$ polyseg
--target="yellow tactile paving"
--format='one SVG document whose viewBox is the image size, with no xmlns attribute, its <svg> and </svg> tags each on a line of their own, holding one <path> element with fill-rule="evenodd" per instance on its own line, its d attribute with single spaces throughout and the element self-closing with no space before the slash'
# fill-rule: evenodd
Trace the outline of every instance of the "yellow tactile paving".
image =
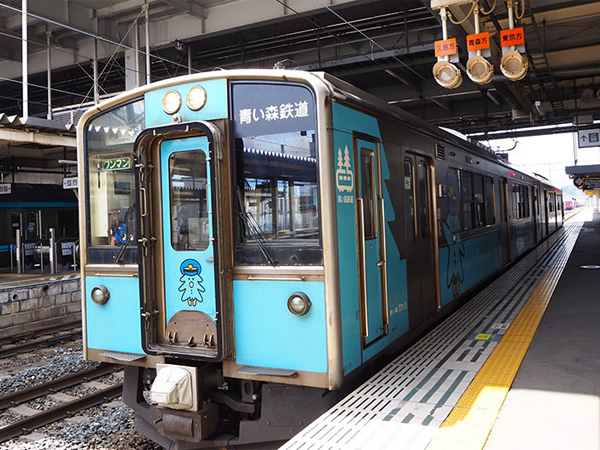
<svg viewBox="0 0 600 450">
<path fill-rule="evenodd" d="M 483 448 L 512 383 L 527 351 L 568 259 L 570 251 L 564 250 L 560 256 L 554 259 L 551 266 L 483 366 L 459 400 L 456 405 L 430 443 L 426 450 L 479 450 Z"/>
</svg>

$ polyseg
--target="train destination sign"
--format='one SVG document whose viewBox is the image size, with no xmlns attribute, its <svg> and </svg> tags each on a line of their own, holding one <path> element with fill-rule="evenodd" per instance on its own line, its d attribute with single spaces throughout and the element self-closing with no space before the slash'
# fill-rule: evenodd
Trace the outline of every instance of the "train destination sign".
<svg viewBox="0 0 600 450">
<path fill-rule="evenodd" d="M 234 113 L 235 133 L 236 137 L 256 136 L 305 130 L 315 129 L 314 99 L 310 91 L 302 86 L 269 84 L 240 84 L 234 85 L 233 106 Z"/>
<path fill-rule="evenodd" d="M 102 161 L 102 169 L 105 171 L 120 170 L 131 169 L 131 157 L 122 157 L 120 158 L 116 158 L 106 159 Z"/>
</svg>

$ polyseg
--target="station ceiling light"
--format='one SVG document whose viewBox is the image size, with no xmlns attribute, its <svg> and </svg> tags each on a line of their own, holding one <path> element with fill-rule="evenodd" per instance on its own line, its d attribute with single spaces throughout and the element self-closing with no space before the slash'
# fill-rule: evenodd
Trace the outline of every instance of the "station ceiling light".
<svg viewBox="0 0 600 450">
<path fill-rule="evenodd" d="M 492 79 L 494 72 L 494 66 L 481 55 L 475 55 L 468 60 L 466 65 L 467 73 L 470 79 L 477 84 L 483 85 L 489 83 Z"/>
<path fill-rule="evenodd" d="M 448 17 L 447 6 L 440 6 L 440 14 L 442 25 L 442 33 L 443 39 L 434 43 L 436 57 L 438 61 L 433 67 L 433 75 L 438 84 L 445 88 L 450 89 L 456 88 L 462 84 L 462 75 L 460 69 L 453 64 L 458 61 L 458 50 L 455 38 L 448 39 L 447 23 Z"/>
<path fill-rule="evenodd" d="M 433 70 L 433 75 L 436 80 L 442 87 L 446 88 L 451 89 L 459 87 L 462 83 L 462 75 L 460 70 L 453 64 L 448 61 L 444 60 L 440 60 L 434 65 Z"/>
<path fill-rule="evenodd" d="M 513 81 L 517 81 L 525 77 L 527 73 L 528 69 L 528 62 L 526 58 L 517 51 L 512 50 L 505 53 L 502 57 L 500 65 L 501 72 L 508 78 Z"/>
</svg>

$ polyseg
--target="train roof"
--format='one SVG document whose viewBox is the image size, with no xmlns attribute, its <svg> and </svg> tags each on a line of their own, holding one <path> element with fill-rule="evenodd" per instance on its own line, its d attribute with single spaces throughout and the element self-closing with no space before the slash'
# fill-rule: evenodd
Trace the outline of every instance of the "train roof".
<svg viewBox="0 0 600 450">
<path fill-rule="evenodd" d="M 217 79 L 242 80 L 252 78 L 265 80 L 300 81 L 315 86 L 319 84 L 326 86 L 332 96 L 340 102 L 348 103 L 367 111 L 372 111 L 398 120 L 410 127 L 425 133 L 445 143 L 468 149 L 472 153 L 536 179 L 549 184 L 548 180 L 539 176 L 512 165 L 498 156 L 495 152 L 479 143 L 473 143 L 463 136 L 458 136 L 407 112 L 400 108 L 389 104 L 380 98 L 358 88 L 336 77 L 321 71 L 312 72 L 293 70 L 265 69 L 237 69 L 233 70 L 217 70 L 209 72 L 203 72 L 164 80 L 137 88 L 123 93 L 90 108 L 81 119 L 78 126 L 78 134 L 82 134 L 85 123 L 90 117 L 117 104 L 142 95 L 146 92 L 178 84 Z"/>
<path fill-rule="evenodd" d="M 535 179 L 543 183 L 554 187 L 549 179 L 539 174 L 531 172 L 511 164 L 499 156 L 489 148 L 479 143 L 474 143 L 460 133 L 442 128 L 432 124 L 397 107 L 393 106 L 381 99 L 346 82 L 324 72 L 313 72 L 313 74 L 321 78 L 332 86 L 337 96 L 347 102 L 355 104 L 368 110 L 374 110 L 393 117 L 401 121 L 408 126 L 426 133 L 435 138 L 467 149 L 471 152 L 525 175 Z"/>
</svg>

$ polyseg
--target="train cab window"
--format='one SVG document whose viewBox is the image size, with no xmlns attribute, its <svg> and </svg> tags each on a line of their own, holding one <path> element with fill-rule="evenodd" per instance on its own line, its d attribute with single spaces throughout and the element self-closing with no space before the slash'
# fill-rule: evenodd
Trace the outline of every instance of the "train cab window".
<svg viewBox="0 0 600 450">
<path fill-rule="evenodd" d="M 409 159 L 404 159 L 404 184 L 406 227 L 406 235 L 407 243 L 411 244 L 415 242 L 415 210 L 414 191 L 413 174 L 412 161 Z"/>
<path fill-rule="evenodd" d="M 169 195 L 171 226 L 171 244 L 174 250 L 197 250 L 202 251 L 208 248 L 210 238 L 207 199 L 207 182 L 206 155 L 203 150 L 191 150 L 193 151 L 178 152 L 171 154 L 169 158 Z"/>
<path fill-rule="evenodd" d="M 231 85 L 234 145 L 234 187 L 235 263 L 241 265 L 322 265 L 321 233 L 320 235 L 315 101 L 312 92 L 302 85 L 275 83 L 238 82 Z"/>
<path fill-rule="evenodd" d="M 374 151 L 363 148 L 360 150 L 361 180 L 360 186 L 363 203 L 364 235 L 366 240 L 377 238 L 377 220 L 376 195 L 375 176 Z"/>
<path fill-rule="evenodd" d="M 135 176 L 133 158 L 133 148 L 136 137 L 141 132 L 145 117 L 143 100 L 138 100 L 109 111 L 90 122 L 86 130 L 87 150 L 87 174 L 89 190 L 87 199 L 88 211 L 87 224 L 88 242 L 87 257 L 88 263 L 100 263 L 104 264 L 121 263 L 137 264 L 137 218 Z"/>
</svg>

